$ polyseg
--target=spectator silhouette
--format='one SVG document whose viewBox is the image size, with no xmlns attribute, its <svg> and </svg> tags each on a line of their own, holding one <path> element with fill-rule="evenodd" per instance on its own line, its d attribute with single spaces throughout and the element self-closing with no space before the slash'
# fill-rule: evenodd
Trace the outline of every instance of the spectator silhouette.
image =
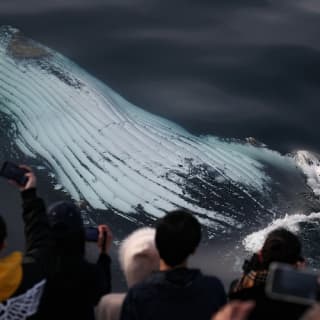
<svg viewBox="0 0 320 320">
<path fill-rule="evenodd" d="M 126 238 L 121 244 L 119 250 L 119 259 L 121 268 L 125 276 L 127 284 L 129 288 L 145 279 L 154 271 L 159 270 L 159 255 L 155 245 L 155 229 L 147 227 L 141 228 L 135 231 Z M 120 313 L 123 301 L 126 295 L 125 293 L 114 293 L 105 295 L 100 301 L 97 309 L 96 316 L 96 320 L 118 320 L 120 317 Z"/>
<path fill-rule="evenodd" d="M 267 237 L 262 248 L 258 253 L 254 254 L 250 260 L 245 262 L 243 267 L 244 272 L 240 280 L 232 286 L 229 296 L 231 300 L 235 299 L 240 300 L 253 300 L 256 304 L 254 310 L 249 314 L 249 319 L 274 319 L 298 319 L 307 307 L 302 305 L 286 302 L 274 300 L 266 296 L 265 291 L 265 286 L 269 267 L 272 262 L 280 262 L 289 264 L 298 267 L 304 266 L 304 259 L 302 258 L 301 245 L 299 238 L 291 232 L 282 228 L 278 228 L 271 232 Z"/>
<path fill-rule="evenodd" d="M 48 263 L 48 257 L 50 242 L 48 221 L 43 200 L 37 197 L 36 190 L 36 177 L 30 168 L 25 166 L 19 166 L 28 171 L 25 175 L 28 179 L 25 186 L 20 186 L 11 181 L 14 184 L 20 189 L 22 198 L 24 229 L 26 241 L 26 251 L 24 255 L 20 252 L 14 252 L 7 256 L 0 259 L 0 319 L 24 319 L 29 318 L 37 312 L 38 306 L 45 283 L 45 279 Z M 6 224 L 0 215 L 0 249 L 4 248 L 6 244 L 7 231 Z"/>
<path fill-rule="evenodd" d="M 46 286 L 40 306 L 39 311 L 40 318 L 48 320 L 53 319 L 72 319 L 83 320 L 94 319 L 94 309 L 103 295 L 111 291 L 110 258 L 108 254 L 112 240 L 112 234 L 108 227 L 104 225 L 99 226 L 99 239 L 97 243 L 100 253 L 98 260 L 96 264 L 89 263 L 85 258 L 85 231 L 80 211 L 72 202 L 62 201 L 52 205 L 48 210 L 49 223 L 51 228 L 51 233 L 53 241 L 52 256 L 52 262 Z M 106 246 L 102 244 L 103 231 L 107 232 Z"/>
<path fill-rule="evenodd" d="M 142 320 L 147 319 L 164 319 L 168 320 L 173 319 L 208 319 L 227 301 L 222 283 L 216 277 L 206 276 L 196 269 L 191 269 L 187 268 L 189 256 L 195 252 L 201 240 L 201 228 L 199 223 L 195 217 L 190 213 L 183 210 L 178 210 L 168 214 L 157 223 L 156 230 L 156 246 L 159 252 L 160 258 L 160 271 L 154 273 L 144 281 L 130 288 L 123 304 L 121 315 L 121 320 L 134 319 Z"/>
</svg>

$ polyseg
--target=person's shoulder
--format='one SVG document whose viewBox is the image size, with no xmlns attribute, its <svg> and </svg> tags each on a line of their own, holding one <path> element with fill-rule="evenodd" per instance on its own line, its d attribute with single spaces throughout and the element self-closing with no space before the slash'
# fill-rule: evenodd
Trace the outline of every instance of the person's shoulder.
<svg viewBox="0 0 320 320">
<path fill-rule="evenodd" d="M 148 290 L 153 287 L 156 281 L 155 277 L 152 275 L 150 276 L 144 280 L 132 286 L 129 290 L 129 291 L 133 291 L 137 292 L 141 291 Z"/>
<path fill-rule="evenodd" d="M 136 299 L 142 298 L 144 299 L 147 297 L 151 298 L 154 294 L 156 294 L 159 282 L 159 276 L 162 276 L 157 273 L 154 273 L 144 280 L 132 286 L 128 291 L 128 295 L 133 298 Z"/>
<path fill-rule="evenodd" d="M 80 258 L 78 262 L 78 270 L 81 270 L 83 272 L 93 273 L 96 272 L 97 267 L 95 263 L 88 262 L 85 258 Z"/>
<path fill-rule="evenodd" d="M 223 288 L 223 286 L 222 282 L 218 277 L 211 275 L 205 275 L 201 273 L 200 272 L 200 277 L 201 281 L 209 287 L 212 286 L 216 287 L 220 287 Z"/>
<path fill-rule="evenodd" d="M 108 319 L 119 319 L 120 317 L 121 308 L 126 295 L 125 293 L 114 293 L 110 294 L 107 294 L 103 296 L 100 300 L 98 305 L 96 308 L 96 318 L 97 320 Z"/>
<path fill-rule="evenodd" d="M 195 281 L 195 286 L 199 288 L 202 292 L 207 292 L 208 295 L 212 295 L 225 297 L 226 295 L 224 286 L 222 282 L 218 277 L 209 275 L 203 275 L 201 272 L 198 277 L 197 281 Z"/>
</svg>

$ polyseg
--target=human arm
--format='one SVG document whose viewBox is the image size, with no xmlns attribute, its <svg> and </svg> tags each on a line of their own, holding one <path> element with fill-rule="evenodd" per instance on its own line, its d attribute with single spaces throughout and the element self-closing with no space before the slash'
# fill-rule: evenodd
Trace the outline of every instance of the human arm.
<svg viewBox="0 0 320 320">
<path fill-rule="evenodd" d="M 97 245 L 100 252 L 98 260 L 96 264 L 96 286 L 94 304 L 97 304 L 102 296 L 111 292 L 111 259 L 109 253 L 112 243 L 112 233 L 110 228 L 106 225 L 99 225 L 98 228 L 99 233 L 98 238 Z"/>
<path fill-rule="evenodd" d="M 107 294 L 111 292 L 111 261 L 112 263 L 110 256 L 102 252 L 99 256 L 97 263 L 98 273 L 98 279 L 99 279 L 97 284 L 98 286 L 98 296 L 99 294 L 98 301 L 102 295 Z"/>
<path fill-rule="evenodd" d="M 50 242 L 48 218 L 47 218 L 45 205 L 42 199 L 37 196 L 36 188 L 37 184 L 35 175 L 29 167 L 21 166 L 21 167 L 26 169 L 30 172 L 24 174 L 29 178 L 25 186 L 18 186 L 21 192 L 23 212 L 24 229 L 26 245 L 26 249 L 24 257 L 24 262 L 25 264 L 37 262 L 40 266 L 44 268 L 48 258 Z"/>
<path fill-rule="evenodd" d="M 98 240 L 97 245 L 100 252 L 100 256 L 102 254 L 109 255 L 110 250 L 111 248 L 113 237 L 111 229 L 107 225 L 103 224 L 98 226 L 98 232 L 99 232 L 98 236 Z"/>
</svg>

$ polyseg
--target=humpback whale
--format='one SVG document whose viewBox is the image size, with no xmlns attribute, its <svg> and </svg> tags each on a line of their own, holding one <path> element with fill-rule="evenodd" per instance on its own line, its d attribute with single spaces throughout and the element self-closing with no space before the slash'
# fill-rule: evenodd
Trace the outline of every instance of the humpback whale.
<svg viewBox="0 0 320 320">
<path fill-rule="evenodd" d="M 6 133 L 15 146 L 28 157 L 42 159 L 47 169 L 55 175 L 57 181 L 74 200 L 83 201 L 93 209 L 107 210 L 133 221 L 138 220 L 140 215 L 154 219 L 175 208 L 184 208 L 194 211 L 200 221 L 212 235 L 256 226 L 263 221 L 270 221 L 283 213 L 310 212 L 319 210 L 319 159 L 317 155 L 307 151 L 298 151 L 285 155 L 248 140 L 225 139 L 209 135 L 194 135 L 177 124 L 146 111 L 127 101 L 110 88 L 64 56 L 26 37 L 18 29 L 3 25 L 0 29 L 0 116 L 10 120 L 10 126 Z"/>
</svg>

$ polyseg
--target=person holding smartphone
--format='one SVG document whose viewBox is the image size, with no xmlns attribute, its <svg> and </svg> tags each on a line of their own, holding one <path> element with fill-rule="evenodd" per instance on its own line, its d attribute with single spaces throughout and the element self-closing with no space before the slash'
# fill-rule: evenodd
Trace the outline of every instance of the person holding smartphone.
<svg viewBox="0 0 320 320">
<path fill-rule="evenodd" d="M 309 306 L 282 301 L 266 295 L 266 287 L 270 266 L 275 262 L 288 264 L 293 268 L 300 268 L 304 267 L 304 259 L 302 256 L 302 248 L 301 243 L 298 237 L 287 229 L 282 228 L 278 228 L 269 233 L 260 251 L 254 254 L 250 260 L 245 262 L 243 268 L 244 273 L 238 282 L 233 285 L 229 294 L 230 300 L 251 300 L 255 302 L 255 306 L 253 310 L 249 315 L 249 319 L 270 320 L 291 319 L 289 320 L 299 319 Z"/>
<path fill-rule="evenodd" d="M 49 260 L 50 239 L 49 234 L 49 226 L 44 203 L 42 199 L 37 196 L 36 188 L 37 184 L 35 175 L 29 167 L 23 166 L 12 165 L 9 174 L 4 174 L 8 171 L 3 171 L 1 176 L 7 178 L 9 182 L 17 187 L 21 193 L 23 212 L 22 217 L 23 217 L 26 248 L 26 252 L 14 252 L 7 256 L 0 259 L 0 319 L 26 319 L 36 314 L 42 293 L 44 289 Z M 0 215 L 0 251 L 6 246 L 7 230 L 5 220 Z"/>
<path fill-rule="evenodd" d="M 157 221 L 156 225 L 155 240 L 155 244 L 159 254 L 159 270 L 153 273 L 146 279 L 133 285 L 125 296 L 120 315 L 120 320 L 165 320 L 188 319 L 193 320 L 210 319 L 213 313 L 217 312 L 226 302 L 226 296 L 223 284 L 217 277 L 213 276 L 204 275 L 199 269 L 189 268 L 188 264 L 190 257 L 194 254 L 200 243 L 202 234 L 201 229 L 201 225 L 193 213 L 183 209 L 178 209 L 168 213 Z"/>
<path fill-rule="evenodd" d="M 112 242 L 112 234 L 110 228 L 106 225 L 102 225 L 98 226 L 98 231 L 97 246 L 100 252 L 99 258 L 96 264 L 90 263 L 85 259 L 85 248 L 86 234 L 79 208 L 74 203 L 66 201 L 60 201 L 49 207 L 48 212 L 49 223 L 53 242 L 51 253 L 51 266 L 48 277 L 47 283 L 39 309 L 39 318 L 48 320 L 53 319 L 61 319 L 94 320 L 94 309 L 101 297 L 111 291 L 111 276 L 110 267 L 111 261 L 109 253 Z"/>
</svg>

